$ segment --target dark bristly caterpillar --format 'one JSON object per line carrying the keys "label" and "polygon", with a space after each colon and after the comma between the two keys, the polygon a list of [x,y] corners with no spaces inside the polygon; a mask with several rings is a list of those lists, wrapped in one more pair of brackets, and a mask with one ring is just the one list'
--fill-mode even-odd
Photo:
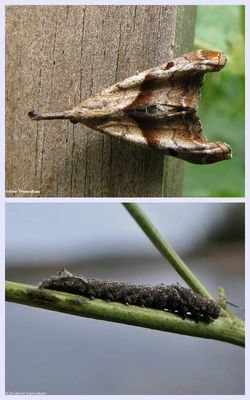
{"label": "dark bristly caterpillar", "polygon": [[65,269],[58,273],[44,280],[39,284],[39,288],[48,289],[72,293],[92,298],[99,298],[108,301],[116,301],[125,304],[164,310],[179,314],[183,318],[188,316],[197,321],[209,322],[214,319],[218,318],[220,314],[220,307],[215,301],[204,298],[194,292],[190,289],[182,287],[178,284],[174,284],[169,286],[162,284],[156,286],[146,285],[138,285],[113,281],[105,281],[97,279],[91,279],[80,276],[74,275],[69,272]]}

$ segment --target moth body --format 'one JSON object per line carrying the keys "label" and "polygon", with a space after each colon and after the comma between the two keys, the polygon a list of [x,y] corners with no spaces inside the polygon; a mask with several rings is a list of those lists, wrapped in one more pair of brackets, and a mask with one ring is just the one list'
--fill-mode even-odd
{"label": "moth body", "polygon": [[28,114],[34,120],[68,119],[73,123],[81,123],[95,130],[135,144],[159,150],[167,154],[193,163],[204,164],[212,163],[231,158],[231,149],[229,145],[223,142],[209,142],[202,132],[200,121],[196,113],[198,108],[203,81],[205,73],[219,71],[225,64],[227,59],[224,53],[198,50],[184,55],[178,58],[128,78],[121,82],[117,83],[98,94],[85,100],[73,109],[60,113],[52,113],[40,114],[33,111]]}

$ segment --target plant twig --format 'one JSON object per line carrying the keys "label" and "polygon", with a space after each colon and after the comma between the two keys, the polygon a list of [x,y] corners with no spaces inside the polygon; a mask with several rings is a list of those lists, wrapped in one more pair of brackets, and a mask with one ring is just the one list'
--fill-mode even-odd
{"label": "plant twig", "polygon": [[[213,296],[209,292],[202,284],[199,280],[175,251],[165,240],[147,217],[138,205],[134,203],[123,203],[124,206],[137,223],[155,246],[167,261],[173,266],[176,271],[183,279],[188,285],[192,289],[204,297],[209,299],[213,299]],[[238,319],[229,310],[222,308],[221,311],[221,316],[233,318]]]}
{"label": "plant twig", "polygon": [[159,251],[163,256],[173,266],[176,271],[183,279],[193,290],[201,295],[206,298],[213,299],[212,295],[211,295],[198,279],[190,270],[188,267],[171,246],[167,243],[141,209],[137,204],[133,203],[123,203],[124,206],[130,214],[135,220],[144,232]]}
{"label": "plant twig", "polygon": [[208,324],[200,322],[196,322],[188,318],[184,320],[177,315],[165,311],[155,310],[148,308],[142,308],[135,306],[128,306],[114,302],[107,302],[98,299],[94,300],[80,296],[51,290],[39,289],[33,286],[6,281],[6,300],[12,302],[46,309],[80,316],[115,322],[175,333],[223,341],[240,346],[244,347],[244,324],[240,321],[235,321],[228,318],[220,318]]}

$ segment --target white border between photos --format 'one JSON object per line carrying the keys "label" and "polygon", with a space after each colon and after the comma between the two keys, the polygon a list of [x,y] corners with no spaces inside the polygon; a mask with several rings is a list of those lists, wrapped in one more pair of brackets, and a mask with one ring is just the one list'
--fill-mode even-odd
{"label": "white border between photos", "polygon": [[145,198],[128,197],[120,198],[102,198],[98,197],[88,198],[72,197],[58,198],[52,197],[54,198],[6,198],[6,203],[15,203],[19,202],[30,203],[42,203],[40,202],[49,203],[56,203],[60,202],[75,203],[88,203],[92,202],[99,203],[130,203],[128,202],[137,203],[198,203],[244,203],[244,198],[210,198],[206,197],[200,198],[178,198],[173,197],[169,198],[153,198],[149,197]]}
{"label": "white border between photos", "polygon": [[[115,5],[195,5],[245,5],[246,15],[246,21],[250,21],[250,5],[245,1],[218,1],[210,0],[182,1],[178,0],[172,1],[150,1],[146,0],[142,1],[116,1],[112,0],[108,1],[75,1],[69,0],[53,1],[47,0],[41,1],[37,0],[31,1],[17,1],[6,0],[0,3],[0,7],[1,63],[0,91],[1,95],[1,107],[0,124],[1,128],[0,139],[0,219],[0,264],[1,268],[0,275],[1,288],[0,301],[0,324],[1,328],[0,333],[0,399],[4,398],[12,400],[18,398],[13,395],[5,396],[5,345],[4,338],[5,316],[4,288],[5,274],[5,255],[4,251],[5,247],[5,203],[20,202],[31,202],[35,203],[42,202],[50,203],[61,202],[76,203],[83,202],[114,203],[119,202],[162,203],[160,202],[179,203],[242,203],[246,203],[245,209],[246,221],[246,267],[245,271],[246,283],[246,305],[250,300],[247,261],[249,261],[249,243],[250,238],[249,231],[249,179],[250,161],[248,155],[250,140],[247,134],[245,137],[246,141],[245,146],[246,162],[245,167],[246,174],[245,185],[246,190],[244,198],[142,198],[44,198],[5,198],[4,187],[4,173],[5,169],[4,154],[5,142],[4,138],[5,126],[5,77],[4,73],[5,69],[5,5],[102,5],[106,4]],[[175,400],[184,399],[194,399],[193,395],[164,395],[136,396],[132,395],[128,396],[88,395],[81,395],[77,396],[66,395],[61,397],[66,399],[77,398],[81,398],[94,400],[101,399],[109,399],[109,398],[126,400],[137,399],[157,399],[174,398]],[[250,71],[250,61],[249,63],[250,51],[249,41],[250,29],[246,23],[246,71]],[[230,398],[243,398],[250,399],[250,384],[248,379],[246,379],[245,388],[245,396],[237,395],[230,395]],[[195,395],[195,399],[204,398],[213,400],[218,397],[222,400],[228,400],[229,396],[225,395],[216,396],[208,395]],[[246,110],[250,110],[249,91],[249,79],[247,74],[246,79]],[[246,354],[246,367],[245,376],[249,376],[249,350]],[[249,116],[249,111],[246,115],[246,125],[245,132],[250,131]],[[246,327],[248,326],[249,316],[249,310],[246,306]],[[44,398],[44,396],[37,395],[28,397],[39,399]],[[48,394],[47,398],[48,400],[56,397]],[[26,396],[20,395],[18,399],[26,398]],[[247,338],[248,336],[248,329],[246,328]]]}

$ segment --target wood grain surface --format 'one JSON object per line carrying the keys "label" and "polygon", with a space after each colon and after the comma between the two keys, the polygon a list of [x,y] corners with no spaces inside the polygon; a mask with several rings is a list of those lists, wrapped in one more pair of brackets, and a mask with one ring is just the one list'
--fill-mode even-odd
{"label": "wood grain surface", "polygon": [[163,155],[153,150],[145,150],[103,135],[81,125],[74,125],[65,121],[49,121],[34,123],[27,117],[27,113],[33,109],[44,112],[70,109],[84,99],[121,80],[140,71],[162,63],[191,49],[194,29],[195,7],[191,6],[7,6],[6,11],[6,196],[27,197],[65,197],[128,197],[177,196],[181,195],[183,162]]}

